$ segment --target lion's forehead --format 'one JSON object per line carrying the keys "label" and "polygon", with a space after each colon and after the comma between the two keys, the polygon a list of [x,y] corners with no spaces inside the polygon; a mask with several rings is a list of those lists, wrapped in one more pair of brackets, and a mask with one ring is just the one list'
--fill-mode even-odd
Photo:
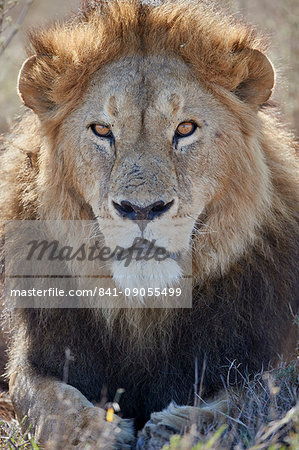
{"label": "lion's forehead", "polygon": [[153,115],[167,118],[186,113],[191,114],[198,110],[198,105],[205,95],[199,84],[185,63],[173,58],[163,59],[159,57],[130,57],[122,58],[107,65],[101,69],[94,75],[87,92],[86,101],[89,108],[119,119],[120,111],[122,117],[137,117],[142,118]]}

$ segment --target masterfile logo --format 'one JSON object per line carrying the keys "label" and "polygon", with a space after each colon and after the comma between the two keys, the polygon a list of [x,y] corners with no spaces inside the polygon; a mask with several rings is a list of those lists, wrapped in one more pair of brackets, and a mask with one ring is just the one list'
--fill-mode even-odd
{"label": "masterfile logo", "polygon": [[[46,308],[186,308],[192,307],[192,263],[190,254],[184,256],[173,253],[158,244],[156,240],[150,241],[141,237],[134,237],[128,247],[119,245],[114,248],[107,247],[99,229],[94,230],[98,225],[91,221],[56,221],[11,221],[5,224],[5,284],[6,294],[13,298],[17,307]],[[179,271],[171,281],[166,284],[162,276],[158,285],[152,282],[152,271],[157,270],[166,260],[179,267]],[[121,269],[116,280],[113,271],[113,264],[118,264]]]}

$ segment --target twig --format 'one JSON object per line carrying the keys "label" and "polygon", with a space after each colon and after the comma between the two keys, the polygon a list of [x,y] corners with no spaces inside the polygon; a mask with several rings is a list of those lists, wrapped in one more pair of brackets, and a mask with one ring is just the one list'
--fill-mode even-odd
{"label": "twig", "polygon": [[14,37],[17,33],[27,14],[30,7],[34,0],[27,0],[16,22],[14,27],[10,33],[7,38],[1,46],[0,51],[0,56],[2,55]]}
{"label": "twig", "polygon": [[202,403],[210,409],[223,416],[235,422],[240,425],[244,426],[246,429],[246,424],[241,421],[241,420],[234,418],[228,414],[223,412],[212,406],[212,404],[210,404],[203,400],[203,398],[198,394],[196,394],[199,399],[200,399]]}
{"label": "twig", "polygon": [[5,12],[4,10],[5,6],[5,0],[1,1],[3,2],[0,1],[0,33],[2,32],[3,20],[4,20]]}
{"label": "twig", "polygon": [[63,369],[63,381],[66,383],[68,383],[69,374],[69,370],[70,362],[74,361],[75,359],[72,355],[70,350],[71,349],[67,348],[65,350],[65,363]]}
{"label": "twig", "polygon": [[16,449],[18,448],[13,442],[10,437],[8,440],[8,441],[10,445],[12,445],[13,448]]}
{"label": "twig", "polygon": [[195,381],[193,387],[194,385],[194,406],[199,406],[197,405],[198,401],[196,397],[196,395],[198,392],[198,359],[196,356],[195,361]]}

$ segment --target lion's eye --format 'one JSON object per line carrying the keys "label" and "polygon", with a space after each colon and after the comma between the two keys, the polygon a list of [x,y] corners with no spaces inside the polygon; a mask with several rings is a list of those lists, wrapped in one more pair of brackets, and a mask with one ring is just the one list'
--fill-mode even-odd
{"label": "lion's eye", "polygon": [[103,124],[93,124],[90,126],[94,134],[98,136],[103,137],[109,138],[112,137],[112,132],[108,126]]}
{"label": "lion's eye", "polygon": [[197,126],[195,123],[191,122],[181,122],[176,129],[175,133],[177,137],[185,137],[190,135],[193,134],[197,127]]}

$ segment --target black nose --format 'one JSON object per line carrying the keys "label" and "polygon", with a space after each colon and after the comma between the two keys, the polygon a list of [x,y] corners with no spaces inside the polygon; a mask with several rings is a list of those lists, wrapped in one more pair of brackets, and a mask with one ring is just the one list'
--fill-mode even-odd
{"label": "black nose", "polygon": [[113,205],[118,212],[124,217],[133,220],[152,220],[161,215],[170,209],[174,202],[173,200],[170,202],[166,203],[162,201],[158,201],[149,205],[145,207],[142,207],[135,205],[128,201],[123,201],[119,204],[113,201]]}

